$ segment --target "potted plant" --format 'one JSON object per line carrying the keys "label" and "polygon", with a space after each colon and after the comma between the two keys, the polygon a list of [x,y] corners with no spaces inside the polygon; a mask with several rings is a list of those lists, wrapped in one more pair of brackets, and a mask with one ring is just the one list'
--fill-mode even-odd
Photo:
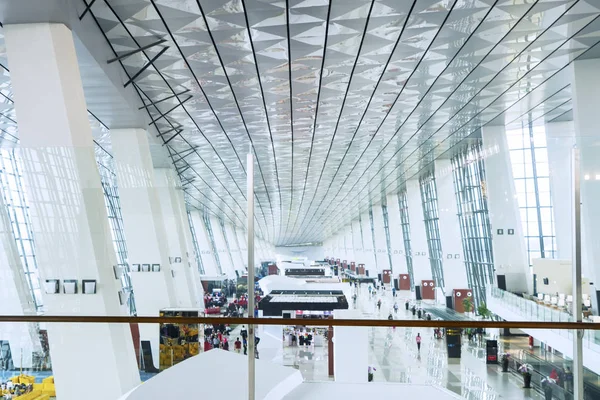
{"label": "potted plant", "polygon": [[501,362],[502,372],[508,372],[509,362],[510,354],[508,353],[502,353],[501,356],[500,360]]}
{"label": "potted plant", "polygon": [[478,313],[481,317],[483,319],[489,318],[491,315],[491,313],[487,307],[486,303],[484,302],[483,302],[478,306],[477,311]]}
{"label": "potted plant", "polygon": [[463,308],[465,313],[470,313],[473,309],[473,305],[472,301],[468,298],[464,298],[466,299],[463,299]]}
{"label": "potted plant", "polygon": [[523,388],[531,388],[531,378],[533,370],[532,366],[529,364],[525,363],[520,366],[518,370],[523,376],[524,380],[524,384]]}

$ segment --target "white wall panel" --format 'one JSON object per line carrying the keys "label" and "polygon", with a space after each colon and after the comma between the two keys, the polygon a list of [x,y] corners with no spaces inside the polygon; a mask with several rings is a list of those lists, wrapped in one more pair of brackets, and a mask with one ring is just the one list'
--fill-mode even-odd
{"label": "white wall panel", "polygon": [[[520,217],[509,151],[504,126],[484,126],[482,132],[484,151],[489,154],[485,159],[486,181],[489,215],[493,238],[494,261],[497,275],[506,275],[507,290],[518,292],[532,292],[532,279],[529,269],[527,254]],[[508,229],[514,229],[514,235],[508,235]],[[503,229],[504,235],[497,234],[497,229]]]}
{"label": "white wall panel", "polygon": [[419,182],[415,180],[407,181],[406,190],[407,188],[407,203],[410,223],[411,247],[413,255],[413,269],[415,285],[421,285],[421,280],[432,279],[431,267],[428,256],[429,255],[426,232],[425,228]]}

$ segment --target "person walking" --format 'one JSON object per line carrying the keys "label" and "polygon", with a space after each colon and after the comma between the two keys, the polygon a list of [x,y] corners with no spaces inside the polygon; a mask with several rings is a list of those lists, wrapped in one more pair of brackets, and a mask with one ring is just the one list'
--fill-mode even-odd
{"label": "person walking", "polygon": [[239,354],[241,351],[242,344],[239,338],[240,337],[237,337],[235,342],[234,343],[234,348],[235,352]]}
{"label": "person walking", "polygon": [[379,311],[380,311],[382,302],[381,303],[381,299],[378,299],[377,306]]}
{"label": "person walking", "polygon": [[399,312],[398,311],[398,306],[397,302],[395,302],[393,308],[395,313]]}
{"label": "person walking", "polygon": [[256,335],[254,339],[255,345],[255,358],[258,359],[259,359],[258,345],[260,341],[260,338],[257,336]]}
{"label": "person walking", "polygon": [[247,341],[246,337],[243,337],[242,341],[243,345],[243,354],[246,355],[247,355]]}
{"label": "person walking", "polygon": [[416,340],[418,352],[420,352],[421,342],[421,337],[419,332],[416,337]]}
{"label": "person walking", "polygon": [[394,287],[393,286],[392,291],[393,297],[396,297],[396,288]]}

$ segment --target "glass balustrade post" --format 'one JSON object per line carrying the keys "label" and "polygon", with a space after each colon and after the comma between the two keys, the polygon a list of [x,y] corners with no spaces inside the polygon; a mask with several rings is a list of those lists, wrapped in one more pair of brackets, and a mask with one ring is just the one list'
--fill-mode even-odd
{"label": "glass balustrade post", "polygon": [[[574,148],[572,152],[572,177],[573,233],[573,250],[572,254],[573,258],[572,266],[573,280],[572,284],[573,290],[573,300],[572,305],[575,322],[582,322],[582,289],[581,266],[581,218],[580,165],[580,156],[578,148]],[[582,346],[583,330],[577,330],[573,336],[573,363],[574,385],[574,398],[579,399],[583,399],[583,361]]]}
{"label": "glass balustrade post", "polygon": [[[255,285],[254,278],[255,274],[254,253],[254,164],[252,151],[247,156],[247,219],[248,231],[247,235],[248,269],[248,317],[254,317],[255,303],[255,298],[254,289]],[[255,400],[255,355],[256,351],[255,344],[255,326],[249,323],[248,328],[248,400]]]}

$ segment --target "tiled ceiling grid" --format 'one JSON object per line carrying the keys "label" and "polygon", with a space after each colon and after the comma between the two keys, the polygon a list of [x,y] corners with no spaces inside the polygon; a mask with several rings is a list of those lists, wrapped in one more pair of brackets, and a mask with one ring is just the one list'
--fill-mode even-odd
{"label": "tiled ceiling grid", "polygon": [[[491,87],[497,89],[488,94],[489,102],[479,95],[475,101],[466,99],[449,114],[452,118],[448,117],[441,125],[427,126],[428,121],[423,125],[412,130],[412,135],[408,141],[400,141],[387,161],[380,161],[384,167],[364,178],[369,167],[360,169],[361,177],[348,180],[355,184],[344,192],[353,194],[355,186],[359,188],[359,194],[368,187],[368,196],[359,200],[357,194],[350,202],[349,209],[366,211],[371,202],[377,202],[382,185],[388,192],[393,192],[404,182],[398,180],[394,172],[400,169],[412,173],[421,169],[423,161],[430,162],[423,155],[421,150],[434,144],[435,158],[463,138],[467,137],[504,110],[526,95],[540,83],[559,71],[575,58],[582,55],[599,41],[598,8],[582,2],[571,2],[564,7],[565,14],[553,24],[555,19],[544,18],[545,24],[534,30],[530,29],[518,33],[523,36],[533,38],[523,42],[522,48],[526,49],[526,53],[514,58],[513,62],[504,67],[497,73],[487,73],[490,79],[482,80],[480,76],[477,81],[492,82],[486,87],[470,92],[471,99]],[[337,218],[345,212],[339,210],[333,215],[329,215],[329,219],[340,222],[326,224],[332,229],[327,231],[326,235],[334,233],[339,226],[349,222],[347,218]],[[401,149],[415,137],[417,141],[409,157],[397,157]],[[560,85],[564,86],[569,78],[565,73]],[[549,93],[555,93],[556,85],[548,87]],[[506,64],[512,57],[505,56]],[[564,114],[569,111],[564,109],[560,114]],[[564,105],[570,108],[570,102]],[[471,112],[464,113],[465,108]],[[340,202],[347,201],[343,197]]]}
{"label": "tiled ceiling grid", "polygon": [[[252,142],[257,162],[257,223],[265,238],[277,244],[318,242],[356,217],[384,192],[393,192],[421,168],[512,106],[598,42],[599,0],[544,1],[444,0],[397,1],[393,0],[290,0],[284,1],[234,0],[168,0],[154,1],[108,0],[95,2],[90,11],[118,55],[162,40],[166,41],[121,61],[131,77],[139,73],[134,84],[146,100],[152,120],[173,154],[188,196],[210,204],[242,224],[245,218],[245,162],[243,158]],[[558,92],[551,84],[549,90],[542,99]]]}

